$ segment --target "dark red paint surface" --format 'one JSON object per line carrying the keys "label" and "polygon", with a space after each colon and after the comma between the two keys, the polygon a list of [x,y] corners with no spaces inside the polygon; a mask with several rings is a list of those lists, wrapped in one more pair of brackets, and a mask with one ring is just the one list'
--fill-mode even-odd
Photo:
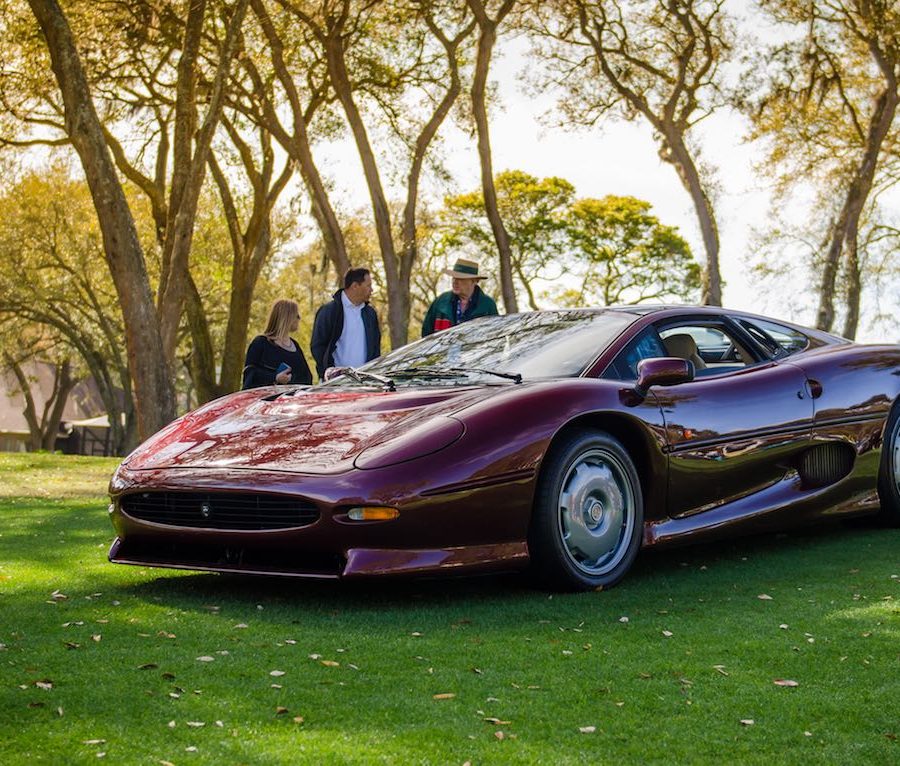
{"label": "dark red paint surface", "polygon": [[[665,386],[652,386],[645,396],[634,396],[634,384],[600,378],[617,353],[648,324],[681,316],[719,316],[723,310],[669,308],[640,315],[596,360],[582,377],[489,385],[404,388],[392,393],[371,388],[342,389],[308,388],[290,396],[274,396],[280,389],[256,389],[221,398],[183,417],[140,446],[117,470],[110,484],[116,540],[110,552],[111,561],[145,565],[320,577],[483,571],[519,568],[528,564],[527,538],[535,489],[544,455],[560,432],[577,424],[610,432],[626,446],[641,476],[645,505],[644,544],[658,546],[792,525],[824,515],[867,513],[878,509],[876,486],[885,421],[900,390],[900,347],[855,345],[806,329],[819,347],[728,374]],[[295,495],[311,501],[322,514],[310,527],[274,531],[236,531],[165,526],[128,517],[118,502],[124,494],[151,490],[255,492]],[[795,468],[803,452],[825,442],[847,445],[855,456],[850,474],[824,487],[805,488]],[[345,516],[350,507],[377,504],[399,509],[399,519],[381,522],[352,522]]]}

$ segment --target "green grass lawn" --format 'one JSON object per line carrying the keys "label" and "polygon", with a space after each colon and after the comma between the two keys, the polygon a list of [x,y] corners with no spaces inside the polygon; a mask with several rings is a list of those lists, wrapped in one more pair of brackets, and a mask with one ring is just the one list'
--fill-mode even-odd
{"label": "green grass lawn", "polygon": [[112,535],[103,492],[116,461],[46,455],[0,456],[0,764],[50,763],[207,764],[482,764],[760,763],[897,764],[900,758],[900,530],[834,526],[641,556],[630,577],[612,591],[560,596],[531,589],[520,577],[343,584],[248,578],[114,566],[105,557]]}

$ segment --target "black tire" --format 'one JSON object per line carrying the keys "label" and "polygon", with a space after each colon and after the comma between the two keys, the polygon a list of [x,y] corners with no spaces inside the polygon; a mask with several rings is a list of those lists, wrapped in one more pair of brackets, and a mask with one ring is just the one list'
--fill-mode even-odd
{"label": "black tire", "polygon": [[618,440],[604,432],[573,428],[559,437],[544,460],[538,482],[528,541],[533,573],[542,585],[561,590],[582,590],[608,588],[619,582],[631,566],[639,550],[643,534],[643,501],[640,482],[634,464],[627,451]]}
{"label": "black tire", "polygon": [[895,402],[885,426],[880,467],[878,478],[878,491],[881,503],[881,509],[877,517],[880,522],[890,527],[900,527],[900,462],[900,402]]}

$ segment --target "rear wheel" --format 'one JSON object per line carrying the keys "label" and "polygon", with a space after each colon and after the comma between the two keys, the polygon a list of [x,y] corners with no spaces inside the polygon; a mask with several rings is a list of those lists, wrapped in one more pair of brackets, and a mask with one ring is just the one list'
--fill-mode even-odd
{"label": "rear wheel", "polygon": [[900,403],[896,403],[893,408],[885,426],[881,463],[878,480],[878,488],[881,504],[879,519],[890,526],[900,526]]}
{"label": "rear wheel", "polygon": [[579,429],[565,434],[553,445],[544,462],[539,480],[529,539],[529,548],[535,572],[545,584],[568,590],[580,590],[613,586],[624,576],[636,557],[643,533],[643,499],[636,469],[628,453],[618,440],[606,433]]}

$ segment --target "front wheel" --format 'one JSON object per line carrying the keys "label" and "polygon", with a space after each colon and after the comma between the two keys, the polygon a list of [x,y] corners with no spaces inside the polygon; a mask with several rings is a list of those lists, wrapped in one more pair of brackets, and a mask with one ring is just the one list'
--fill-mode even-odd
{"label": "front wheel", "polygon": [[538,484],[529,538],[529,547],[533,568],[543,583],[566,590],[580,590],[611,587],[622,579],[637,555],[643,532],[643,499],[637,472],[628,453],[618,440],[607,433],[580,429],[569,432],[553,445],[544,462]]}
{"label": "front wheel", "polygon": [[881,521],[890,526],[896,527],[900,526],[900,402],[893,407],[886,423],[882,448],[882,456],[878,479],[878,489],[881,505],[881,510],[878,517]]}

